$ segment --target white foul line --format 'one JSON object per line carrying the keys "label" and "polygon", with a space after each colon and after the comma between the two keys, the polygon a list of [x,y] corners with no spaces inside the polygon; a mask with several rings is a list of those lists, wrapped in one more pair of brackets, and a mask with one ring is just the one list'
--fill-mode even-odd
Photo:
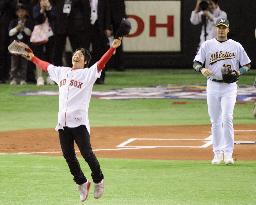
{"label": "white foul line", "polygon": [[138,140],[143,141],[201,141],[204,139],[196,139],[186,138],[182,139],[178,138],[170,138],[172,139],[168,138],[167,139],[155,138],[132,138],[134,139],[140,141]]}
{"label": "white foul line", "polygon": [[[0,155],[24,155],[41,154],[62,154],[62,151],[50,151],[48,152],[18,152],[14,153],[0,152]],[[125,147],[121,148],[112,148],[100,149],[96,149],[92,150],[95,152],[102,151],[114,151],[131,150],[140,149],[142,148],[134,147]],[[75,151],[76,153],[80,153],[79,151]]]}
{"label": "white foul line", "polygon": [[[95,152],[102,151],[112,151],[131,150],[146,149],[165,148],[207,148],[212,145],[212,135],[210,135],[210,136],[204,139],[195,139],[185,138],[181,139],[177,138],[172,139],[156,138],[130,138],[127,140],[116,146],[116,148],[110,148],[96,149],[92,150]],[[135,141],[202,141],[206,142],[203,145],[199,146],[131,146],[127,145]],[[21,155],[40,154],[62,154],[62,151],[50,151],[48,152],[24,152],[10,153],[0,152],[0,155]],[[235,144],[256,144],[256,141],[235,141]],[[237,132],[256,132],[256,130],[234,130]],[[77,154],[80,151],[76,151]]]}
{"label": "white foul line", "polygon": [[[169,146],[146,146],[148,145],[142,146],[132,146],[127,144],[130,144],[131,142],[138,141],[204,141],[204,139],[194,139],[188,138],[184,139],[176,138],[172,139],[168,138],[163,139],[165,138],[130,138],[115,147],[120,148],[139,149],[147,149],[164,148],[206,148],[211,145],[209,142],[201,146],[179,146],[175,145]],[[208,136],[205,140],[209,141],[208,140],[209,137]]]}
{"label": "white foul line", "polygon": [[118,145],[115,147],[119,147],[123,148],[124,147],[128,144],[138,139],[136,138],[131,138]]}
{"label": "white foul line", "polygon": [[204,139],[204,140],[206,143],[200,147],[203,148],[207,148],[212,145],[212,135],[210,135],[210,136]]}

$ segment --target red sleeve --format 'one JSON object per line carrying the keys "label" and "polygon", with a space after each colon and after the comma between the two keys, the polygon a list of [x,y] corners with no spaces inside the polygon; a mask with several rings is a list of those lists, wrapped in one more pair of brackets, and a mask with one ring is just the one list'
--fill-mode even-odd
{"label": "red sleeve", "polygon": [[43,71],[47,72],[47,69],[50,64],[50,63],[47,62],[42,60],[35,56],[33,56],[31,61],[40,69]]}
{"label": "red sleeve", "polygon": [[106,64],[112,56],[114,52],[116,49],[112,47],[111,46],[108,50],[101,58],[97,63],[97,67],[98,71],[99,71],[103,70]]}

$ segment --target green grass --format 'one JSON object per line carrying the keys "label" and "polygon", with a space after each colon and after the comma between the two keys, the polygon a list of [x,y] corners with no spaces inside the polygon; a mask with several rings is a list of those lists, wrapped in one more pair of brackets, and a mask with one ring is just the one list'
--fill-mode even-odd
{"label": "green grass", "polygon": [[[239,162],[233,166],[213,166],[204,161],[172,161],[150,160],[130,160],[102,159],[100,162],[105,175],[106,190],[103,198],[98,200],[93,199],[93,186],[86,204],[103,205],[199,205],[254,205],[256,201],[255,195],[256,191],[255,179],[256,175],[256,162]],[[0,156],[0,174],[1,178],[0,189],[0,204],[3,205],[64,205],[79,204],[79,196],[74,183],[63,158],[59,157],[29,156],[20,156],[10,155],[8,156]],[[90,176],[89,168],[80,160],[82,167],[87,176]]]}
{"label": "green grass", "polygon": [[[96,85],[95,90],[103,90],[112,88],[129,87],[139,87],[159,85],[167,84],[188,85],[202,84],[206,84],[206,79],[200,74],[196,72],[192,69],[173,69],[175,70],[169,69],[154,69],[150,70],[129,70],[125,72],[107,72],[106,81],[108,83],[103,86]],[[253,84],[256,72],[255,70],[252,70],[240,78],[239,84],[244,84],[251,85]]]}
{"label": "green grass", "polygon": [[[92,100],[91,104],[90,117],[92,126],[123,126],[127,125],[131,126],[166,125],[181,125],[204,124],[209,124],[209,119],[208,115],[206,102],[201,100],[185,100],[187,104],[175,104],[175,102],[184,101],[184,100],[180,100],[158,99],[150,100],[119,100],[115,101],[103,100]],[[245,104],[237,104],[236,107],[234,117],[234,124],[254,124],[255,120],[252,116],[251,112],[253,107],[253,103],[249,103]]]}
{"label": "green grass", "polygon": [[[92,99],[90,106],[89,113],[91,126],[95,127],[100,126],[132,126],[136,125],[140,126],[155,125],[200,124],[208,124],[209,122],[207,111],[206,100],[187,100],[189,104],[173,104],[174,102],[183,100],[155,99],[113,100],[106,100]],[[0,85],[0,131],[9,130],[37,128],[51,128],[55,127],[57,119],[58,103],[58,96],[33,96],[27,97],[14,95],[17,93],[34,90],[57,90],[57,86],[47,86],[38,88],[34,85],[18,86]],[[125,72],[107,72],[106,85],[95,85],[95,90],[107,90],[116,88],[131,87],[141,87],[168,84],[186,85],[195,84],[204,84],[205,80],[201,75],[191,70],[134,70]],[[235,110],[235,124],[254,124],[255,122],[251,114],[253,103],[248,103],[244,104],[238,104]],[[254,77],[254,72],[252,72],[241,78],[241,84],[252,84]]]}
{"label": "green grass", "polygon": [[[93,200],[92,189],[88,201],[84,204],[105,205],[252,205],[256,204],[256,186],[255,182],[256,174],[256,161],[237,162],[234,166],[211,166],[208,161],[172,161],[150,160],[133,160],[99,159],[105,175],[106,189],[104,197],[98,200]],[[80,204],[79,196],[64,159],[60,157],[51,157],[23,155],[0,155],[0,205],[69,205]],[[153,99],[141,100],[104,100],[92,99],[89,111],[91,126],[119,126],[195,124],[209,124],[206,102],[199,100],[186,100],[189,104],[174,104],[174,102],[183,100]],[[19,86],[0,85],[0,131],[37,128],[54,128],[57,120],[58,100],[57,96],[39,97],[32,96],[28,97],[16,96],[15,94],[25,91],[38,90],[57,90],[56,86],[37,87],[33,85]],[[94,90],[105,90],[128,87],[141,87],[168,84],[186,85],[197,84],[205,84],[205,79],[199,74],[192,70],[159,70],[134,70],[123,72],[107,72],[106,85],[95,85]],[[251,117],[252,103],[236,104],[234,120],[235,124],[255,124],[255,119]],[[255,71],[241,78],[240,84],[251,85],[255,75]],[[80,159],[83,170],[90,176],[87,164]]]}
{"label": "green grass", "polygon": [[[103,126],[128,126],[167,125],[198,124],[208,124],[209,120],[206,103],[205,101],[197,100],[186,100],[189,104],[175,104],[174,102],[185,100],[154,99],[116,100],[104,100],[92,99],[89,111],[90,122],[92,127]],[[55,127],[57,119],[58,105],[58,98],[54,96],[25,97],[10,95],[5,98],[1,99],[0,104],[1,108],[0,115],[0,130],[11,130],[37,128],[48,128]],[[255,123],[255,119],[253,118],[251,113],[253,105],[252,103],[248,103],[244,104],[237,104],[236,107],[234,120],[235,124],[251,124]]]}

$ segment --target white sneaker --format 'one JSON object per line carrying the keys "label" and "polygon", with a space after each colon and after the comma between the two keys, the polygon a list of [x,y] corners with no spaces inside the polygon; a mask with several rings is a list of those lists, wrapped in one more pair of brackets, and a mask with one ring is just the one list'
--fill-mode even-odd
{"label": "white sneaker", "polygon": [[102,196],[104,192],[104,181],[102,178],[102,181],[98,183],[94,183],[94,197],[95,199],[99,199],[101,196],[102,198]]}
{"label": "white sneaker", "polygon": [[26,85],[27,84],[25,80],[21,80],[20,83],[20,85]]}
{"label": "white sneaker", "polygon": [[210,162],[214,165],[217,165],[221,163],[223,160],[223,153],[218,153],[214,154],[214,157],[212,161]]}
{"label": "white sneaker", "polygon": [[80,198],[81,202],[83,202],[87,199],[90,187],[90,184],[92,184],[88,181],[83,184],[78,186],[78,189],[80,193]]}
{"label": "white sneaker", "polygon": [[43,86],[44,85],[44,81],[43,77],[38,77],[37,80],[37,86]]}
{"label": "white sneaker", "polygon": [[16,80],[12,80],[10,83],[10,85],[17,85],[17,81]]}
{"label": "white sneaker", "polygon": [[224,156],[224,161],[226,165],[230,165],[234,164],[234,161],[232,157],[232,154],[228,153],[225,153]]}

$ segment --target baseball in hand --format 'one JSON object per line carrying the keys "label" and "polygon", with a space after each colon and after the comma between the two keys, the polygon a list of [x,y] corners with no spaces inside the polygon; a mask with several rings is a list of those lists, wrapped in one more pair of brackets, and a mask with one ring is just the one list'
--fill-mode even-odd
{"label": "baseball in hand", "polygon": [[201,71],[202,74],[206,77],[208,77],[212,75],[214,73],[210,72],[212,71],[206,68],[203,68]]}
{"label": "baseball in hand", "polygon": [[121,36],[120,38],[116,39],[115,38],[112,44],[112,47],[115,48],[119,47],[121,44],[122,40]]}
{"label": "baseball in hand", "polygon": [[30,52],[26,55],[22,55],[22,57],[30,61],[31,61],[34,56],[35,55],[31,52]]}

